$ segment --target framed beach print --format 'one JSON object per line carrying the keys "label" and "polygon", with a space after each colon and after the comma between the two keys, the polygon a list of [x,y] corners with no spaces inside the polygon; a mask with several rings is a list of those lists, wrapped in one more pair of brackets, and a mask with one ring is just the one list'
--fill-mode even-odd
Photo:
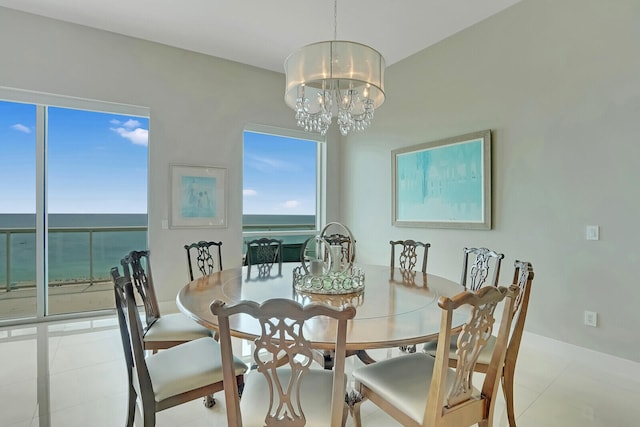
{"label": "framed beach print", "polygon": [[218,167],[206,166],[170,165],[171,190],[170,213],[170,228],[205,228],[226,227],[227,222],[226,193],[227,169]]}
{"label": "framed beach print", "polygon": [[491,229],[491,130],[485,130],[459,136],[398,149],[392,151],[392,222],[394,226],[472,229]]}

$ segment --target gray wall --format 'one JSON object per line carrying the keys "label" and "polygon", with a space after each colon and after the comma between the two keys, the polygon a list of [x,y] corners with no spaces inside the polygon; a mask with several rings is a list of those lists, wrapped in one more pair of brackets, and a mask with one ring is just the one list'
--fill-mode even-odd
{"label": "gray wall", "polygon": [[[597,0],[525,0],[503,12],[387,69],[386,79],[387,102],[377,111],[372,128],[342,142],[343,172],[342,217],[357,238],[359,262],[387,264],[390,239],[411,238],[431,242],[429,271],[459,281],[463,246],[486,246],[506,254],[502,282],[511,278],[514,259],[532,261],[536,275],[526,329],[531,332],[640,362],[640,341],[638,333],[640,290],[636,270],[640,257],[636,223],[640,215],[640,169],[640,2],[634,0],[601,1]],[[399,228],[391,226],[391,149],[486,129],[493,129],[493,231]],[[583,326],[583,310],[598,311],[600,324],[596,329]],[[585,225],[600,225],[600,241],[585,241]]]}
{"label": "gray wall", "polygon": [[[429,271],[458,281],[462,246],[487,246],[507,254],[502,279],[509,279],[514,258],[532,261],[536,274],[527,326],[528,331],[640,362],[640,344],[634,329],[639,319],[637,307],[640,291],[633,271],[640,257],[633,220],[640,217],[640,202],[637,191],[640,123],[640,3],[635,0],[604,2],[597,0],[525,0],[515,6],[387,69],[387,99],[367,132],[347,137],[337,145],[335,132],[329,143],[329,220],[342,219],[357,237],[359,263],[388,264],[388,240],[409,237],[432,242]],[[168,47],[0,8],[0,86],[146,106],[151,108],[149,234],[159,298],[170,302],[186,279],[182,244],[203,238],[223,239],[225,262],[229,267],[239,264],[241,252],[241,131],[247,122],[294,128],[291,111],[282,103],[284,75]],[[391,226],[391,149],[484,129],[493,129],[493,231],[395,228]],[[224,165],[229,168],[229,225],[225,230],[165,230],[160,226],[168,211],[169,163]],[[599,328],[588,328],[581,323],[584,309],[600,312]],[[586,224],[601,225],[601,241],[585,241]]]}
{"label": "gray wall", "polygon": [[[97,30],[0,8],[0,86],[106,101],[150,107],[149,180],[149,247],[151,251],[154,277],[160,300],[171,302],[188,277],[184,244],[199,240],[222,240],[225,267],[239,266],[242,258],[242,133],[245,124],[262,124],[295,129],[294,113],[284,104],[284,75],[208,56]],[[169,167],[171,163],[192,165],[212,165],[228,167],[228,227],[223,229],[176,230],[162,228],[162,221],[168,219],[169,199]],[[337,145],[328,142],[328,192],[335,193],[339,177]],[[337,208],[329,199],[327,217],[336,221]]]}

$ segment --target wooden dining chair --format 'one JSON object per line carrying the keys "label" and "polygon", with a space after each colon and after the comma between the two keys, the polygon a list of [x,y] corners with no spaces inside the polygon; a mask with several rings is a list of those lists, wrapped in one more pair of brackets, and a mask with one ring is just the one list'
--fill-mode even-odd
{"label": "wooden dining chair", "polygon": [[[505,357],[516,289],[501,287],[484,287],[475,292],[465,291],[451,298],[440,296],[438,304],[442,311],[436,358],[420,352],[388,359],[354,370],[353,376],[362,399],[354,402],[352,409],[355,427],[361,427],[360,406],[364,400],[370,400],[403,425],[416,427],[433,426],[463,427],[477,424],[481,427],[491,426],[493,422],[495,399]],[[501,317],[506,320],[501,322],[487,372],[480,391],[473,386],[474,367],[479,354],[487,344],[495,322],[494,313],[500,301],[505,301]],[[449,368],[450,346],[454,314],[459,309],[470,310],[469,320],[462,327],[456,347],[457,364],[455,368]]]}
{"label": "wooden dining chair", "polygon": [[247,277],[250,277],[252,267],[255,266],[258,271],[258,277],[264,277],[269,276],[274,265],[278,263],[278,275],[282,275],[282,240],[267,238],[260,238],[247,242],[247,251],[246,255],[247,269]]}
{"label": "wooden dining chair", "polygon": [[345,264],[349,264],[355,262],[355,241],[349,236],[339,233],[332,234],[323,236],[324,240],[331,246],[341,246],[341,254],[340,263]]}
{"label": "wooden dining chair", "polygon": [[[337,427],[345,425],[348,408],[345,402],[345,358],[347,321],[355,316],[356,310],[350,305],[341,309],[319,304],[302,305],[292,300],[284,299],[270,299],[261,304],[251,301],[244,301],[228,306],[216,299],[210,306],[212,313],[218,317],[225,387],[225,397],[228,427],[297,426],[308,426]],[[261,335],[255,339],[254,360],[258,368],[248,376],[240,403],[237,398],[236,383],[233,376],[230,316],[245,314],[257,319],[260,325]],[[325,327],[327,340],[336,342],[334,371],[319,369],[309,369],[313,359],[313,350],[304,335],[306,322]],[[284,357],[287,362],[284,366],[280,366]]]}
{"label": "wooden dining chair", "polygon": [[124,276],[131,280],[144,308],[145,318],[143,332],[144,349],[155,351],[165,349],[199,338],[212,336],[212,331],[198,324],[193,320],[181,313],[172,313],[161,316],[153,282],[153,277],[151,271],[150,259],[148,250],[142,251],[132,251],[121,260]]}
{"label": "wooden dining chair", "polygon": [[[501,262],[505,255],[486,248],[469,248],[465,247],[463,250],[463,262],[461,284],[465,289],[475,291],[485,284],[489,275],[489,271],[493,269],[492,280],[488,283],[492,286],[498,286]],[[471,264],[468,262],[473,258]]]}
{"label": "wooden dining chair", "polygon": [[[212,407],[215,401],[207,399],[215,393],[224,390],[220,345],[211,337],[200,338],[146,357],[143,345],[142,323],[136,303],[132,284],[129,278],[121,276],[116,266],[110,270],[114,287],[115,303],[128,377],[128,405],[126,427],[133,427],[138,398],[141,404],[142,426],[147,427],[155,426],[156,412],[205,396],[205,406]],[[231,379],[234,383],[234,390],[242,390],[247,365],[235,358],[230,361]]]}
{"label": "wooden dining chair", "polygon": [[[415,284],[416,269],[418,265],[419,256],[418,251],[422,247],[421,267],[420,271],[425,275],[427,266],[428,255],[428,251],[431,245],[428,243],[408,239],[404,240],[390,241],[391,251],[390,271],[392,279],[395,272],[395,263],[397,258],[400,272],[404,283]],[[398,346],[401,351],[412,353],[416,352],[416,344]],[[400,253],[396,256],[396,246],[402,247]]]}
{"label": "wooden dining chair", "polygon": [[[199,270],[202,276],[208,275],[223,269],[221,251],[222,242],[208,241],[201,241],[188,244],[183,246],[186,251],[189,277],[190,282],[194,280],[194,267],[193,262],[195,259],[197,269]],[[192,251],[194,256],[192,258]]]}
{"label": "wooden dining chair", "polygon": [[[510,427],[516,427],[513,392],[514,392],[514,380],[516,363],[523,333],[529,302],[531,287],[534,276],[532,264],[524,261],[516,260],[514,266],[513,284],[517,285],[518,289],[515,298],[512,323],[513,327],[509,336],[504,366],[501,372],[502,389],[506,404],[508,422]],[[475,371],[485,373],[489,370],[491,352],[496,342],[496,337],[491,335],[486,346],[480,353],[475,367]],[[436,353],[436,347],[434,343],[427,343],[423,346],[425,352],[435,357]],[[455,367],[456,363],[455,355],[450,352],[449,366]],[[452,339],[451,345],[454,352],[456,343]]]}
{"label": "wooden dining chair", "polygon": [[430,247],[430,243],[425,243],[418,241],[409,239],[405,240],[390,241],[391,249],[391,258],[390,267],[393,271],[395,267],[396,259],[396,246],[400,246],[402,248],[398,256],[399,269],[407,271],[415,271],[418,264],[418,248],[422,248],[422,262],[420,271],[424,274],[426,274],[428,255],[428,251]]}

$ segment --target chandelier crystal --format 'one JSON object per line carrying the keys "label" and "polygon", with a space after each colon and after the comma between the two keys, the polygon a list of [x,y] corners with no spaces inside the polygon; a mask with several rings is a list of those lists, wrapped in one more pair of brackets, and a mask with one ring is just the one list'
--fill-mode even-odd
{"label": "chandelier crystal", "polygon": [[346,135],[351,131],[362,131],[370,125],[375,111],[385,100],[383,79],[384,79],[385,60],[379,52],[368,46],[356,42],[332,40],[310,44],[291,54],[285,61],[284,65],[286,77],[285,103],[294,110],[297,125],[308,131],[325,135],[335,116],[342,135]]}

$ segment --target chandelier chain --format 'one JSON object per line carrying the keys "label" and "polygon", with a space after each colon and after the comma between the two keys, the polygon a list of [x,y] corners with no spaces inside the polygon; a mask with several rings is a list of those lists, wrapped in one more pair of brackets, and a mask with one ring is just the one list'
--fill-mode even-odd
{"label": "chandelier chain", "polygon": [[337,40],[337,0],[334,0],[334,40]]}

